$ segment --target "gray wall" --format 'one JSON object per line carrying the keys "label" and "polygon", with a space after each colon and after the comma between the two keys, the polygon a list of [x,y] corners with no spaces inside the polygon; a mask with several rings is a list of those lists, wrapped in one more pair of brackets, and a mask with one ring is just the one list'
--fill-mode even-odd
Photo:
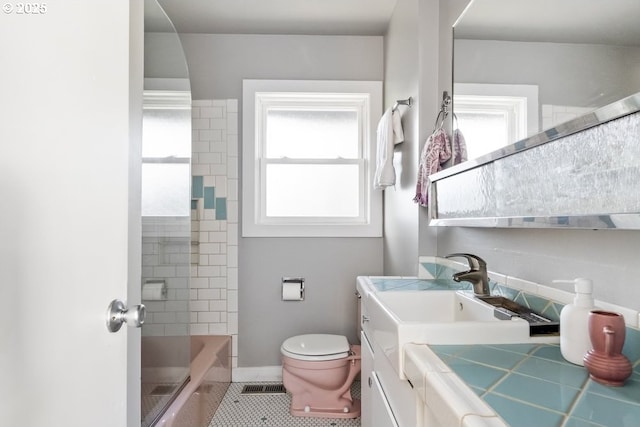
{"label": "gray wall", "polygon": [[417,275],[418,237],[418,211],[415,204],[412,200],[415,195],[415,189],[420,141],[418,123],[418,119],[421,106],[419,94],[419,43],[418,0],[399,0],[397,4],[384,40],[385,60],[385,82],[384,87],[385,109],[393,106],[396,100],[413,97],[414,103],[412,109],[402,106],[398,109],[401,114],[405,141],[396,146],[394,154],[394,165],[396,172],[396,183],[395,188],[390,187],[384,190],[384,272],[389,275]]}
{"label": "gray wall", "polygon": [[[238,365],[244,367],[280,365],[279,349],[283,340],[291,336],[304,333],[345,333],[351,342],[357,341],[356,300],[354,295],[356,275],[380,275],[383,269],[382,238],[240,238],[239,243],[239,314]],[[243,35],[220,35],[182,34],[181,38],[189,67],[193,99],[242,99],[242,79],[298,79],[383,80],[383,37]],[[303,276],[306,280],[306,300],[302,302],[281,302],[280,297],[280,281],[282,276]]]}
{"label": "gray wall", "polygon": [[635,93],[640,89],[640,48],[636,47],[558,43],[543,43],[477,40],[455,40],[455,82],[472,83],[534,84],[539,85],[539,103],[583,107],[599,107]]}

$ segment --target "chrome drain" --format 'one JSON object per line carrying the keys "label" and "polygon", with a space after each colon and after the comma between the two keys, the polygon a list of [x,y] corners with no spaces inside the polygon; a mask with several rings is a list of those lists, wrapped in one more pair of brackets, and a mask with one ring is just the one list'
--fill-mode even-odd
{"label": "chrome drain", "polygon": [[250,384],[245,386],[244,385],[240,394],[250,395],[267,394],[283,394],[287,392],[283,384]]}

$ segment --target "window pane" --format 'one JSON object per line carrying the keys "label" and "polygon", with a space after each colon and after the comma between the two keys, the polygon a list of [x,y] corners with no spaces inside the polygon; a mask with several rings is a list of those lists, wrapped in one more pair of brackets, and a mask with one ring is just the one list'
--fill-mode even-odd
{"label": "window pane", "polygon": [[142,186],[141,190],[142,194],[142,216],[186,216],[190,215],[190,203],[189,199],[190,191],[190,169],[189,164],[148,164],[142,163]]}
{"label": "window pane", "polygon": [[326,159],[334,159],[339,157],[351,159],[358,158],[359,150],[358,116],[356,111],[334,111],[301,109],[297,110],[269,109],[267,113],[265,150],[267,158],[280,158],[284,157],[295,158]]}
{"label": "window pane", "polygon": [[142,156],[162,158],[171,156],[187,158],[191,157],[191,113],[189,109],[145,109],[143,115],[143,133]]}
{"label": "window pane", "polygon": [[467,146],[468,158],[473,159],[508,145],[509,141],[508,135],[509,127],[508,117],[506,113],[499,111],[465,112],[460,112],[456,111],[456,115],[459,127],[462,131],[467,142]]}
{"label": "window pane", "polygon": [[266,173],[266,216],[271,217],[359,217],[359,165],[292,165],[272,164],[267,166]]}

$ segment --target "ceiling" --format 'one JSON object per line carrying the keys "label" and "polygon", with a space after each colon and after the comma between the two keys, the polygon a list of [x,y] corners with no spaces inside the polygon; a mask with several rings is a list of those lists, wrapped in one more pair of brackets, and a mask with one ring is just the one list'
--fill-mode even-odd
{"label": "ceiling", "polygon": [[179,33],[236,34],[285,34],[308,35],[384,35],[397,0],[158,0],[170,18]]}
{"label": "ceiling", "polygon": [[456,38],[522,41],[577,43],[606,44],[611,45],[636,46],[640,45],[640,0],[475,0],[465,11],[455,27]]}

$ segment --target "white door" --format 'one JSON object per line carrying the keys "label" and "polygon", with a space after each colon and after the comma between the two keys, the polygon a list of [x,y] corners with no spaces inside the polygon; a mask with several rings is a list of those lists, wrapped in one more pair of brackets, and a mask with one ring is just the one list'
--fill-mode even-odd
{"label": "white door", "polygon": [[139,425],[139,330],[125,327],[118,333],[108,333],[105,322],[106,307],[116,297],[132,304],[139,304],[140,250],[139,209],[139,153],[142,86],[142,2],[123,0],[57,0],[44,3],[4,2],[0,16],[0,304],[0,426],[43,427],[114,427]]}

